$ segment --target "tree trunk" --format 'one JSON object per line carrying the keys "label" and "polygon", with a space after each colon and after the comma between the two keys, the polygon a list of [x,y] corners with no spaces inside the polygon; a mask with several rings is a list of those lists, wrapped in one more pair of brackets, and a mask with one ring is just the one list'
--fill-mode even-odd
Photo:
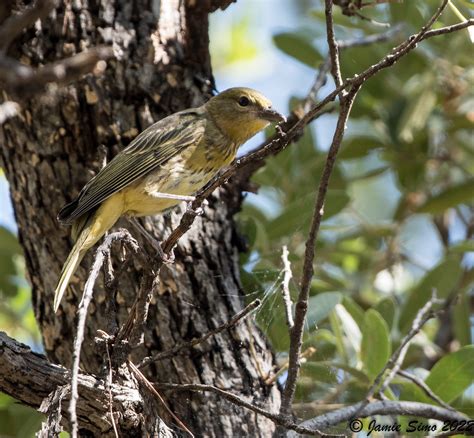
{"label": "tree trunk", "polygon": [[[48,358],[53,362],[70,367],[76,324],[76,313],[93,255],[86,257],[73,282],[74,293],[68,292],[57,315],[52,312],[53,291],[62,265],[71,247],[68,228],[58,225],[56,214],[61,206],[72,199],[102,164],[130,142],[141,130],[169,113],[200,104],[209,95],[212,78],[208,48],[208,14],[218,7],[226,7],[231,0],[166,1],[126,0],[76,1],[63,3],[35,28],[29,30],[10,48],[10,55],[34,66],[53,61],[101,44],[112,45],[115,52],[105,71],[89,75],[76,84],[57,90],[53,87],[42,97],[32,98],[25,102],[21,114],[0,127],[0,163],[7,175],[32,289],[34,309]],[[240,242],[232,217],[240,205],[240,193],[221,190],[181,240],[175,251],[176,262],[162,269],[149,311],[143,342],[130,356],[136,364],[144,357],[170,348],[179,342],[201,336],[227,320],[242,308],[244,300],[239,274],[238,247]],[[272,411],[277,411],[280,397],[277,387],[264,385],[257,369],[269,372],[273,364],[273,357],[264,337],[254,325],[243,323],[223,332],[195,348],[147,367],[146,376],[154,382],[193,383],[212,384],[249,397]],[[197,436],[270,436],[274,429],[270,421],[209,394],[176,392],[164,394],[171,409]],[[110,289],[97,284],[87,322],[81,369],[103,377],[108,366],[104,353],[94,340],[99,329],[113,335],[124,322],[140,286],[142,267],[133,261],[123,268],[112,297]],[[179,211],[162,218],[147,218],[146,222],[161,239],[179,222]],[[83,421],[80,425],[83,434],[95,435],[96,430]],[[133,436],[135,429],[120,424],[122,436]],[[118,248],[114,247],[114,264],[119,267]],[[256,354],[250,354],[251,343],[255,346]],[[142,425],[141,430],[154,430]]]}

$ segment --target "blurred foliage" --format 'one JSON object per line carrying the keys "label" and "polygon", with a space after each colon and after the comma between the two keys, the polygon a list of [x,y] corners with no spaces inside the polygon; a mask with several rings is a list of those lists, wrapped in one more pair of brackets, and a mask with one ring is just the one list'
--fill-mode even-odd
{"label": "blurred foliage", "polygon": [[[314,403],[306,416],[313,416],[319,404],[323,413],[325,404],[354,402],[364,398],[371,383],[410,328],[417,313],[436,289],[439,298],[458,298],[441,320],[429,321],[410,347],[402,368],[422,378],[439,397],[472,417],[474,410],[473,362],[474,358],[472,315],[474,288],[473,252],[474,206],[473,84],[472,47],[467,30],[422,42],[414,52],[368,81],[360,92],[353,109],[348,130],[331,179],[317,248],[304,348],[312,345],[318,350],[303,366],[297,393],[296,407]],[[294,301],[297,296],[307,233],[311,219],[317,187],[330,141],[314,129],[307,129],[299,141],[269,161],[253,180],[260,185],[259,196],[250,196],[240,216],[241,231],[248,237],[249,253],[242,255],[243,279],[250,296],[261,295],[264,304],[256,319],[285,363],[289,341],[281,294],[282,266],[281,247],[288,245],[294,278],[291,288]],[[344,78],[354,75],[378,61],[406,36],[419,30],[439,4],[435,1],[417,2],[405,1],[374,5],[363,9],[363,15],[379,23],[404,24],[403,34],[387,42],[342,50],[341,63]],[[304,29],[286,29],[274,36],[274,44],[286,55],[317,70],[327,55],[326,43],[320,32],[308,32]],[[335,13],[337,39],[354,39],[383,32],[387,29],[356,17],[345,17],[337,7]],[[412,400],[436,404],[411,381],[398,377],[385,394],[389,399]],[[306,11],[317,29],[325,29],[324,6],[321,1],[317,7]],[[457,23],[460,18],[448,8],[435,27]],[[454,1],[464,16],[472,16],[472,3]],[[335,118],[332,114],[318,124],[334,126]],[[294,96],[288,104],[290,109],[306,96]],[[324,97],[327,86],[318,95]]]}
{"label": "blurred foliage", "polygon": [[44,416],[41,414],[30,408],[20,404],[10,397],[0,392],[0,437],[18,438],[33,437],[40,427]]}
{"label": "blurred foliage", "polygon": [[[31,300],[31,291],[25,279],[25,266],[23,254],[16,235],[5,227],[0,226],[0,330],[6,332],[9,336],[33,346],[34,350],[41,350],[41,340],[32,309]],[[35,432],[39,429],[43,416],[30,408],[16,403],[14,399],[0,392],[0,437],[16,437],[21,438],[34,436]],[[0,174],[0,178],[4,178],[4,174]]]}
{"label": "blurred foliage", "polygon": [[252,37],[250,30],[252,26],[252,21],[255,17],[247,14],[234,21],[231,27],[225,33],[221,27],[226,25],[215,21],[215,26],[211,27],[211,33],[210,37],[211,51],[213,55],[213,68],[218,69],[224,66],[228,66],[238,62],[246,61],[250,61],[256,58],[259,52],[257,43]]}

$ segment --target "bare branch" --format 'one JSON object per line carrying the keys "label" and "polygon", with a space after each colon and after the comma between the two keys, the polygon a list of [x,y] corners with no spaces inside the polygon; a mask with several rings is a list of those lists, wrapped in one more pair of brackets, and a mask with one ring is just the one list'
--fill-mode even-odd
{"label": "bare branch", "polygon": [[93,48],[68,58],[35,69],[8,57],[0,56],[0,80],[4,89],[9,93],[22,97],[27,96],[42,91],[48,83],[66,84],[75,80],[92,71],[98,65],[100,71],[105,69],[105,60],[113,57],[113,50],[109,47],[103,46]]}
{"label": "bare branch", "polygon": [[340,50],[355,47],[365,46],[388,41],[400,35],[401,35],[404,25],[403,23],[391,27],[388,31],[377,34],[370,35],[360,38],[340,40],[337,41],[337,44]]}
{"label": "bare branch", "polygon": [[240,396],[212,385],[196,384],[184,384],[162,383],[155,383],[154,385],[159,388],[164,390],[181,391],[197,391],[212,392],[219,395],[237,405],[250,410],[271,420],[276,424],[298,433],[311,435],[328,437],[333,436],[324,434],[314,429],[310,428],[302,427],[296,424],[291,420],[284,418],[280,415],[269,412],[264,409],[246,401]]}
{"label": "bare branch", "polygon": [[[22,403],[38,410],[47,398],[54,404],[55,397],[54,393],[59,388],[66,388],[69,393],[70,373],[66,368],[50,363],[45,356],[31,351],[29,347],[14,340],[0,331],[0,391],[10,395]],[[88,374],[79,374],[77,379],[81,395],[77,405],[77,413],[82,422],[86,422],[90,431],[98,435],[112,427],[108,417],[109,403],[107,389],[102,380]],[[122,412],[120,420],[122,425],[127,425],[137,424],[140,420],[135,412],[143,412],[144,402],[137,389],[113,383],[110,387],[115,403],[120,403],[128,399],[131,408]],[[67,406],[69,402],[66,396],[62,402]],[[43,408],[48,409],[45,403]]]}
{"label": "bare branch", "polygon": [[[328,428],[355,418],[363,418],[375,415],[401,415],[440,420],[441,421],[464,421],[468,419],[461,413],[432,405],[423,403],[404,401],[377,401],[364,406],[361,402],[351,406],[342,408],[316,417],[312,419],[304,421],[299,425],[309,428],[315,428],[320,430],[324,430]],[[289,436],[295,438],[294,433],[289,433]]]}
{"label": "bare branch", "polygon": [[195,437],[192,432],[188,428],[173,412],[163,398],[158,392],[153,385],[141,372],[131,361],[128,361],[128,365],[131,370],[136,377],[138,381],[148,389],[164,407],[168,413],[175,421],[179,426],[182,429],[186,432],[193,438]]}
{"label": "bare branch", "polygon": [[163,390],[180,391],[193,391],[212,392],[228,400],[236,405],[250,410],[271,420],[276,424],[289,430],[289,436],[296,437],[295,433],[313,436],[332,437],[340,437],[345,435],[327,434],[321,431],[351,419],[356,418],[356,414],[361,418],[377,415],[402,415],[441,420],[462,421],[468,419],[464,415],[455,411],[427,404],[415,402],[379,401],[363,407],[361,402],[351,406],[341,408],[298,424],[294,423],[289,417],[272,413],[245,400],[241,397],[226,390],[212,385],[191,384],[156,383],[153,385]]}
{"label": "bare branch", "polygon": [[299,374],[300,362],[300,354],[303,341],[304,325],[308,308],[309,292],[314,271],[313,264],[315,253],[315,245],[321,222],[324,211],[324,203],[329,184],[329,181],[343,137],[350,112],[358,90],[360,86],[354,86],[348,94],[342,98],[341,104],[341,108],[332,143],[330,147],[316,197],[311,224],[307,240],[305,246],[305,250],[301,286],[296,305],[294,326],[290,335],[289,366],[288,376],[283,393],[282,402],[280,410],[281,414],[289,415],[295,392],[297,378]]}
{"label": "bare branch", "polygon": [[211,337],[216,335],[223,331],[236,325],[241,320],[249,315],[249,314],[260,306],[261,301],[257,299],[252,302],[226,322],[215,329],[210,331],[201,337],[190,340],[192,341],[178,343],[171,349],[157,354],[151,357],[144,358],[137,368],[141,368],[154,362],[175,356],[183,350],[193,347],[204,342]]}
{"label": "bare branch", "polygon": [[103,242],[96,251],[95,259],[90,271],[90,273],[85,285],[83,297],[79,306],[78,313],[78,319],[76,336],[74,341],[73,356],[73,361],[71,373],[71,397],[69,405],[69,410],[71,426],[71,434],[73,438],[78,437],[78,423],[76,409],[77,409],[78,389],[78,380],[81,348],[84,337],[84,332],[88,308],[93,296],[93,289],[101,268],[105,260],[106,254],[110,252],[111,245],[118,240],[127,240],[133,246],[138,248],[138,244],[125,229],[107,235]]}
{"label": "bare branch", "polygon": [[115,421],[113,409],[113,399],[111,387],[113,382],[113,373],[108,340],[106,340],[105,344],[107,357],[108,367],[107,377],[106,384],[108,390],[109,402],[109,407],[110,419],[113,426],[114,434],[116,438],[120,438],[119,437],[117,426]]}
{"label": "bare branch", "polygon": [[[361,38],[357,38],[348,40],[337,40],[336,43],[339,49],[343,50],[354,47],[365,46],[381,42],[385,42],[390,40],[401,34],[403,28],[403,24],[399,24],[385,32]],[[313,85],[308,93],[301,106],[302,106],[304,113],[309,111],[316,101],[318,92],[326,83],[327,79],[327,75],[331,68],[331,58],[328,56],[320,66]]]}
{"label": "bare branch", "polygon": [[471,19],[458,23],[454,25],[444,27],[437,29],[431,30],[426,32],[421,40],[424,40],[432,37],[446,34],[458,31],[469,27],[474,25],[474,19],[471,18]]}
{"label": "bare branch", "polygon": [[[354,80],[347,96],[341,96],[341,109],[332,143],[328,153],[315,202],[312,221],[306,244],[300,293],[297,301],[295,313],[295,324],[291,333],[289,357],[289,369],[281,404],[280,412],[284,415],[289,415],[296,388],[296,384],[299,373],[300,363],[299,358],[303,341],[304,325],[308,308],[309,292],[314,269],[313,264],[315,253],[315,245],[323,214],[324,203],[332,171],[343,137],[346,125],[354,100],[361,85],[374,74],[397,60],[413,48],[440,15],[446,6],[448,0],[443,0],[442,4],[428,22],[415,37],[405,41],[395,49],[381,61],[368,69]],[[326,15],[329,29],[331,24],[326,10]],[[327,37],[330,47],[333,42],[330,36]],[[333,52],[331,56],[337,56],[333,46]],[[340,85],[332,94],[344,85]]]}
{"label": "bare branch", "polygon": [[327,75],[331,68],[331,61],[328,56],[320,66],[314,82],[311,88],[303,102],[302,106],[304,113],[307,113],[315,103],[317,100],[317,96],[320,89],[326,84],[327,80]]}
{"label": "bare branch", "polygon": [[282,283],[282,292],[285,311],[287,324],[290,330],[293,328],[294,324],[292,309],[292,304],[289,287],[289,284],[292,277],[291,265],[288,258],[289,254],[288,249],[285,244],[282,249],[282,255],[281,257],[283,264],[284,277]]}
{"label": "bare branch", "polygon": [[[334,79],[336,87],[340,87],[342,84],[342,78],[340,64],[338,43],[337,43],[334,32],[332,9],[333,5],[333,0],[325,0],[325,9],[326,25],[327,41],[329,49],[329,56],[331,64],[331,73]],[[341,90],[342,95],[345,90]]]}

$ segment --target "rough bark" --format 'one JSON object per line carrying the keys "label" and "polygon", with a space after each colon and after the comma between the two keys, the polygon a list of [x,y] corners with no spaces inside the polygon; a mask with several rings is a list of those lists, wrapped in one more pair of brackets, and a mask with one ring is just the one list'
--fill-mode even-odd
{"label": "rough bark", "polygon": [[[53,61],[100,44],[113,45],[114,57],[103,74],[89,75],[77,83],[60,90],[51,89],[46,95],[23,102],[21,114],[0,127],[0,163],[8,178],[22,245],[24,249],[29,279],[32,285],[34,311],[42,333],[46,354],[52,362],[70,366],[76,319],[75,314],[92,256],[86,257],[73,282],[74,293],[69,292],[58,314],[53,314],[52,303],[54,287],[61,267],[71,247],[68,228],[62,227],[56,222],[56,213],[63,204],[71,200],[82,186],[100,167],[104,158],[109,159],[140,131],[156,120],[172,112],[200,104],[209,93],[212,78],[208,48],[208,12],[231,3],[227,0],[190,1],[100,0],[90,1],[63,2],[40,26],[26,32],[10,49],[9,55],[35,66]],[[239,240],[232,217],[240,205],[240,194],[221,191],[176,248],[176,263],[161,270],[159,286],[151,304],[143,344],[133,352],[132,359],[137,362],[145,356],[169,349],[177,342],[199,336],[214,328],[242,309],[244,298],[239,276],[238,252]],[[147,375],[151,381],[212,384],[254,397],[255,402],[276,412],[279,402],[278,388],[263,384],[257,371],[257,365],[267,372],[272,366],[272,354],[264,338],[254,325],[240,324],[187,353],[147,367]],[[270,436],[273,430],[272,423],[214,397],[197,393],[171,393],[166,396],[171,409],[194,432],[208,436]],[[138,289],[141,268],[131,262],[121,274],[113,297],[107,296],[103,287],[97,287],[92,308],[89,313],[82,355],[82,370],[102,377],[107,367],[103,350],[93,341],[99,329],[111,334],[125,321]],[[163,236],[178,221],[179,211],[168,217],[145,220],[158,236]],[[250,341],[255,344],[257,358],[249,353]],[[83,423],[80,427],[94,435],[96,430]]]}

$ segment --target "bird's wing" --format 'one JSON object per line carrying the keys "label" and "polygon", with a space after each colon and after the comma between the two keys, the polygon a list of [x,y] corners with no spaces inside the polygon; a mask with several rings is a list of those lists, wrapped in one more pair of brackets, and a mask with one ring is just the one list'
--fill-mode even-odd
{"label": "bird's wing", "polygon": [[71,223],[78,218],[96,207],[109,197],[163,164],[186,148],[199,142],[204,134],[206,122],[205,117],[199,117],[199,112],[187,110],[168,117],[152,125],[136,137],[129,146],[112,159],[99,173],[86,184],[74,201],[62,208],[58,215],[58,220],[64,223]]}

